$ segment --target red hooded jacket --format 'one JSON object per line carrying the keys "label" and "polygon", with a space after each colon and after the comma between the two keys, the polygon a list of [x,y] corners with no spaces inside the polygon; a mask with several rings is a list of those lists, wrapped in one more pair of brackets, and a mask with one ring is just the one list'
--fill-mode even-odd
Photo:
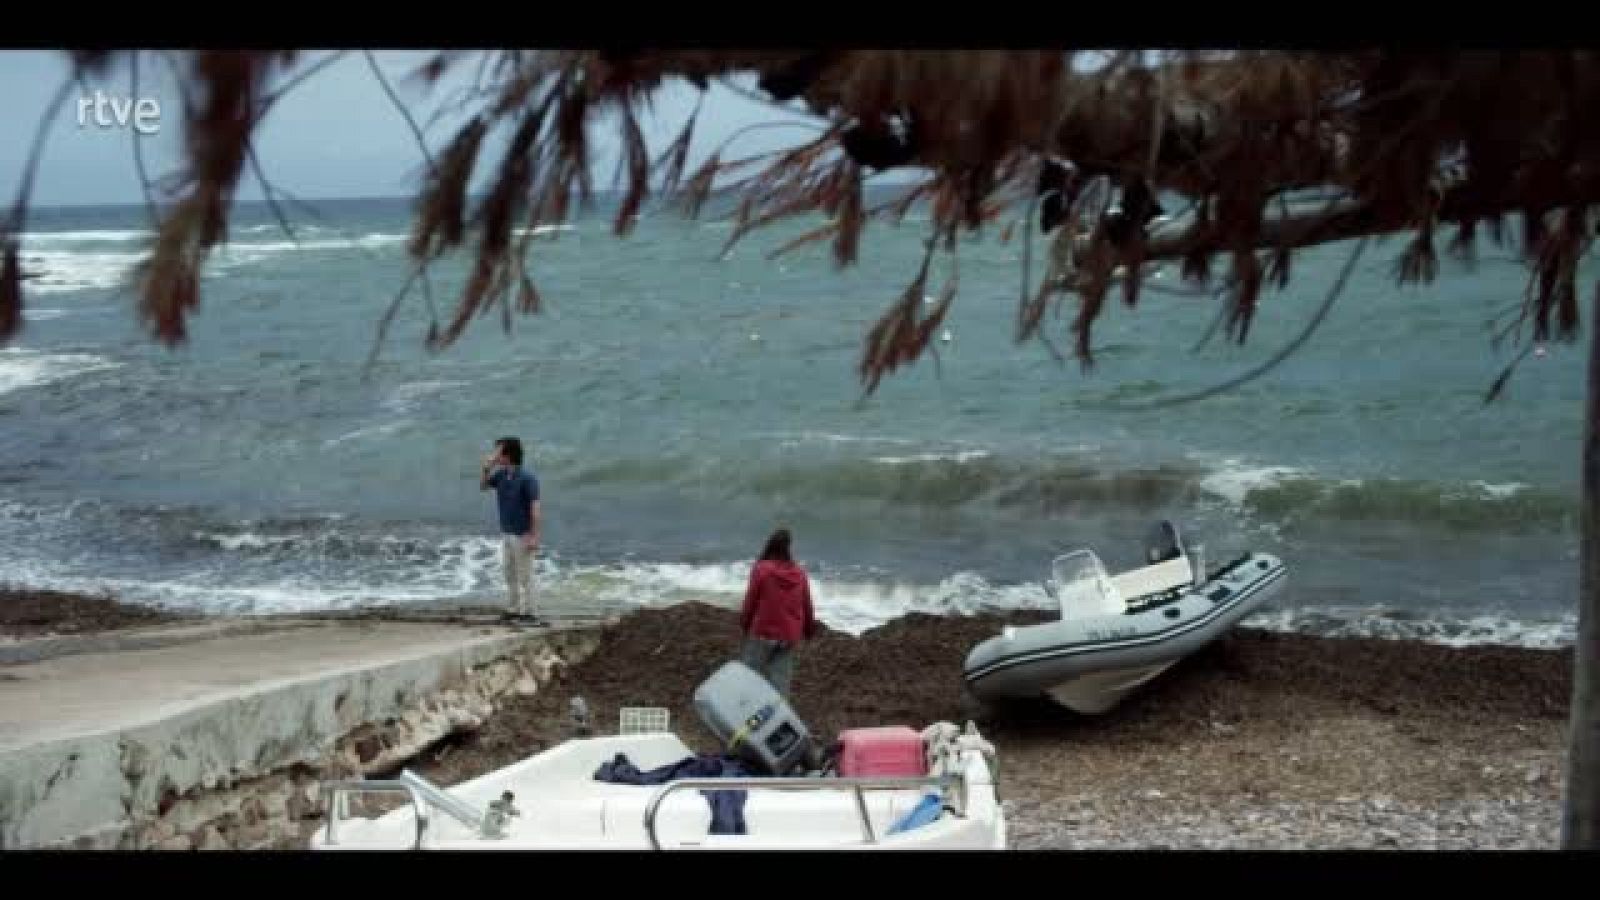
{"label": "red hooded jacket", "polygon": [[758,560],[752,569],[740,618],[741,630],[748,636],[794,643],[814,637],[818,624],[814,614],[807,575],[798,564],[779,560]]}

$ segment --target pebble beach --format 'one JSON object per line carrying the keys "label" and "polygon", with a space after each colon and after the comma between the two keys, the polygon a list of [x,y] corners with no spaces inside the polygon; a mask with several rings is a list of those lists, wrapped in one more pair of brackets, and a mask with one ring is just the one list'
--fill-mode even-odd
{"label": "pebble beach", "polygon": [[[944,617],[913,614],[856,637],[828,630],[802,649],[795,678],[793,704],[815,734],[829,738],[842,728],[889,723],[920,728],[938,720],[974,721],[998,749],[1012,845],[1017,850],[1138,849],[1333,849],[1502,850],[1558,848],[1571,650],[1448,646],[1378,639],[1326,638],[1240,629],[1174,668],[1107,715],[1086,719],[1043,702],[984,709],[964,696],[959,671],[966,649],[1004,625],[1037,621],[1037,614]],[[695,685],[738,651],[735,614],[708,604],[690,603],[632,613],[607,628],[599,649],[545,690],[504,707],[480,730],[437,747],[413,766],[426,776],[452,784],[514,761],[570,737],[569,698],[584,696],[600,728],[613,727],[624,704],[669,707],[674,728],[698,751],[719,749],[695,717],[690,701]]]}

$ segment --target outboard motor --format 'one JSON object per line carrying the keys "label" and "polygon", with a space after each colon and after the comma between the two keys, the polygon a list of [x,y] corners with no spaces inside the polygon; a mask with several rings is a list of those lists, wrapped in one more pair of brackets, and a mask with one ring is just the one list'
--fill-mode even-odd
{"label": "outboard motor", "polygon": [[1147,535],[1145,542],[1145,565],[1152,565],[1185,556],[1185,550],[1176,526],[1170,520],[1161,520],[1155,524]]}
{"label": "outboard motor", "polygon": [[700,719],[727,749],[757,770],[773,776],[785,776],[802,773],[807,767],[815,767],[818,757],[812,736],[785,699],[762,675],[736,659],[724,664],[695,690],[693,702]]}

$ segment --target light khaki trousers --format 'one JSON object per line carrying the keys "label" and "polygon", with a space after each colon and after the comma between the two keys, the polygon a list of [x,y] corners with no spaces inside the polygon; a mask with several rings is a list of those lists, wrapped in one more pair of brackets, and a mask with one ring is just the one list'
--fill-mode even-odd
{"label": "light khaki trousers", "polygon": [[503,535],[503,554],[504,572],[508,587],[508,611],[513,614],[533,615],[534,610],[532,572],[533,552],[524,546],[521,535]]}

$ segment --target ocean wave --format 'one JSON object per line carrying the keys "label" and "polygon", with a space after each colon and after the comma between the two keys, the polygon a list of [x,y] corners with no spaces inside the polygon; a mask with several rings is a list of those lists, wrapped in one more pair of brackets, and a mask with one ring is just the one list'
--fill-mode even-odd
{"label": "ocean wave", "polygon": [[[45,507],[0,499],[0,528],[13,535],[45,536],[44,551],[17,549],[0,563],[0,581],[88,592],[111,588],[134,600],[211,614],[270,614],[342,609],[366,605],[452,604],[497,605],[503,596],[502,549],[499,536],[431,530],[408,523],[358,523],[335,513],[221,523],[213,512],[191,507],[118,507],[90,499]],[[835,570],[823,563],[809,567],[818,617],[832,628],[856,635],[910,613],[956,616],[1011,610],[1052,610],[1055,604],[1039,581],[1000,582],[973,571],[956,571],[936,581],[913,581],[874,569]],[[1567,646],[1575,639],[1575,618],[1570,615],[1543,618],[1496,612],[1417,611],[1379,606],[1301,606],[1288,602],[1257,612],[1242,623],[1245,627],[1332,637],[1368,637],[1452,645]],[[567,562],[558,549],[538,560],[537,590],[553,607],[596,615],[696,600],[737,609],[752,565],[751,560]],[[79,532],[102,545],[101,527],[155,541],[159,552],[140,555],[162,561],[151,573],[132,578],[119,567],[107,577],[87,576],[81,568],[97,566],[96,556],[62,552],[49,536]]]}
{"label": "ocean wave", "polygon": [[[22,266],[28,278],[25,284],[28,292],[41,294],[113,289],[125,286],[134,268],[147,255],[141,250],[62,249],[63,245],[76,244],[113,243],[123,246],[144,234],[140,232],[66,232],[34,236],[41,249],[25,245]],[[295,251],[372,250],[398,245],[407,240],[408,235],[396,233],[370,233],[360,237],[260,241],[234,240],[213,248],[204,267],[208,274],[270,262]]]}
{"label": "ocean wave", "polygon": [[25,291],[31,294],[42,294],[111,289],[124,285],[133,268],[143,257],[141,253],[127,252],[29,251],[23,254],[22,268],[28,277],[24,283]]}
{"label": "ocean wave", "polygon": [[[1194,497],[1201,471],[1177,467],[1114,470],[1099,469],[1091,459],[1074,457],[1027,460],[965,450],[890,457],[857,458],[814,463],[781,462],[732,480],[739,489],[774,499],[823,497],[906,506],[990,506],[1033,515],[1057,515],[1074,509],[1119,507],[1145,510],[1167,507]],[[719,478],[727,483],[730,474],[719,471]]]}
{"label": "ocean wave", "polygon": [[664,484],[684,480],[700,466],[697,461],[682,457],[662,456],[642,459],[633,458],[607,461],[581,463],[568,474],[567,479],[573,485],[627,484]]}
{"label": "ocean wave", "polygon": [[1257,490],[1271,488],[1286,478],[1306,475],[1303,470],[1285,466],[1258,466],[1246,464],[1234,459],[1228,459],[1223,461],[1200,480],[1200,489],[1226,500],[1237,507],[1243,507],[1249,494]]}
{"label": "ocean wave", "polygon": [[1453,646],[1512,646],[1536,648],[1559,648],[1574,645],[1576,633],[1576,617],[1571,615],[1552,620],[1522,620],[1505,616],[1487,614],[1465,617],[1407,614],[1379,608],[1294,608],[1258,612],[1242,621],[1242,626],[1265,630],[1331,637],[1352,637],[1415,641]]}
{"label": "ocean wave", "polygon": [[[28,277],[24,287],[30,293],[43,294],[75,292],[89,290],[111,290],[127,287],[136,266],[147,257],[144,252],[118,251],[47,250],[26,252],[21,266]],[[209,275],[270,261],[296,245],[288,242],[230,243],[216,247],[206,261],[202,271]],[[357,246],[350,242],[306,242],[312,244]]]}
{"label": "ocean wave", "polygon": [[338,238],[305,240],[243,241],[231,242],[219,249],[236,248],[242,251],[276,254],[290,251],[311,250],[367,249],[399,244],[409,240],[409,235],[395,233],[370,233],[357,238]]}
{"label": "ocean wave", "polygon": [[120,577],[98,577],[64,574],[38,574],[24,582],[37,588],[72,592],[95,593],[109,590],[125,600],[176,611],[221,616],[254,616],[325,612],[364,608],[383,608],[409,604],[422,604],[438,599],[438,592],[395,585],[339,587],[313,581],[239,585],[220,580],[213,574],[186,580],[146,581]]}
{"label": "ocean wave", "polygon": [[[141,577],[86,575],[56,561],[17,559],[0,564],[0,580],[54,589],[92,592],[110,588],[130,600],[211,615],[261,615],[327,611],[369,606],[399,606],[484,598],[497,594],[501,581],[501,552],[498,540],[477,536],[442,539],[345,533],[333,528],[313,533],[276,533],[269,524],[258,530],[191,532],[186,536],[193,544],[211,549],[211,554],[190,554],[179,572]],[[541,585],[549,580],[550,561],[540,561]]]}
{"label": "ocean wave", "polygon": [[50,321],[71,315],[78,311],[71,310],[44,308],[24,309],[23,317],[25,321]]}
{"label": "ocean wave", "polygon": [[868,444],[913,445],[921,442],[911,439],[887,437],[875,435],[859,435],[809,430],[794,432],[785,431],[775,432],[757,432],[754,437],[776,438],[783,442],[785,446],[796,446],[806,444]]}
{"label": "ocean wave", "polygon": [[319,562],[403,562],[430,565],[442,561],[454,563],[474,554],[484,538],[466,537],[446,539],[355,531],[330,521],[314,521],[298,527],[269,521],[239,530],[190,530],[187,535],[195,541],[247,556],[274,558],[311,564]]}
{"label": "ocean wave", "polygon": [[409,420],[400,420],[356,429],[324,441],[323,447],[327,448],[369,437],[380,437],[392,434],[411,424]]}
{"label": "ocean wave", "polygon": [[1500,485],[1481,482],[1445,483],[1394,478],[1333,480],[1289,475],[1249,491],[1243,498],[1243,508],[1255,515],[1275,521],[1294,521],[1308,517],[1344,522],[1394,521],[1420,523],[1459,531],[1493,531],[1530,529],[1559,530],[1573,527],[1578,510],[1577,497],[1519,485]]}
{"label": "ocean wave", "polygon": [[672,455],[590,461],[569,475],[575,484],[673,484],[705,494],[763,498],[772,501],[871,503],[900,507],[996,509],[1023,516],[1058,516],[1084,510],[1183,514],[1223,509],[1272,532],[1313,521],[1344,523],[1386,521],[1449,531],[1569,531],[1578,507],[1576,497],[1519,483],[1328,478],[1298,467],[1253,464],[1231,459],[1218,462],[1192,460],[1140,467],[1106,468],[1092,452],[1030,459],[971,449],[949,449],[916,453],[808,460],[786,455],[734,459]]}
{"label": "ocean wave", "polygon": [[413,411],[420,402],[450,389],[470,386],[470,382],[445,380],[432,380],[399,384],[391,389],[380,402],[381,408],[392,413],[404,413]]}
{"label": "ocean wave", "polygon": [[[577,229],[571,224],[561,223],[563,224],[546,224],[533,227],[531,233],[535,236],[573,232]],[[513,228],[513,234],[520,236],[530,233],[529,229],[525,227]]]}
{"label": "ocean wave", "polygon": [[[0,566],[0,581],[51,589],[91,592],[110,589],[130,600],[214,615],[261,615],[454,602],[493,606],[502,599],[500,547],[496,538],[474,536],[432,541],[400,537],[281,534],[241,531],[197,535],[228,555],[304,558],[308,554],[342,556],[361,545],[360,555],[381,547],[392,561],[410,564],[373,573],[340,566],[338,576],[308,574],[251,581],[238,575],[238,565],[219,560],[214,568],[164,580],[85,576],[34,560],[12,560]],[[540,560],[536,590],[544,607],[597,615],[698,601],[736,610],[743,598],[750,562],[709,563],[638,562],[570,566],[549,558]],[[1575,641],[1575,616],[1541,620],[1491,614],[1452,617],[1443,613],[1418,614],[1380,608],[1289,607],[1259,611],[1242,621],[1240,627],[1339,638],[1373,638],[1463,646],[1569,647]],[[884,578],[837,577],[824,572],[811,576],[817,617],[832,629],[858,635],[911,613],[956,617],[1016,610],[1050,611],[1055,605],[1039,583],[993,583],[973,572],[958,572],[929,585]]]}
{"label": "ocean wave", "polygon": [[25,232],[20,237],[24,249],[36,244],[50,245],[92,243],[126,243],[144,240],[154,237],[154,232],[146,230],[75,230],[63,231]]}
{"label": "ocean wave", "polygon": [[889,465],[900,465],[924,463],[954,462],[958,464],[985,458],[991,455],[986,451],[961,451],[947,454],[933,453],[928,453],[905,456],[896,456],[874,457],[873,462]]}
{"label": "ocean wave", "polygon": [[1529,489],[1529,485],[1518,482],[1512,482],[1499,484],[1473,480],[1472,485],[1479,488],[1486,494],[1497,499],[1503,499]]}
{"label": "ocean wave", "polygon": [[[857,635],[908,613],[960,616],[998,609],[1048,609],[1052,602],[1039,584],[994,585],[975,573],[959,572],[931,585],[891,581],[868,581],[813,575],[810,582],[817,617],[831,628]],[[659,606],[690,600],[721,600],[723,605],[736,607],[742,600],[751,566],[750,562],[710,564],[638,563],[581,569],[568,575],[570,582],[587,583],[589,595],[624,607]]]}
{"label": "ocean wave", "polygon": [[[1457,617],[1440,614],[1420,615],[1379,608],[1277,608],[1258,612],[1240,623],[1245,627],[1332,637],[1364,637],[1425,642],[1453,646],[1495,645],[1546,648],[1570,646],[1575,639],[1576,617],[1568,616],[1553,620],[1530,620],[1491,614]],[[972,572],[958,572],[934,584],[836,579],[812,576],[813,595],[818,617],[831,628],[857,635],[911,613],[945,616],[965,616],[1008,610],[1052,611],[1057,605],[1040,583],[995,584]],[[658,563],[622,565],[606,573],[627,589],[624,599],[632,606],[653,606],[720,595],[725,605],[736,606],[743,595],[749,563],[696,565]]]}
{"label": "ocean wave", "polygon": [[89,373],[118,367],[120,364],[96,355],[72,353],[47,353],[17,348],[0,349],[0,395],[26,388],[39,386]]}

